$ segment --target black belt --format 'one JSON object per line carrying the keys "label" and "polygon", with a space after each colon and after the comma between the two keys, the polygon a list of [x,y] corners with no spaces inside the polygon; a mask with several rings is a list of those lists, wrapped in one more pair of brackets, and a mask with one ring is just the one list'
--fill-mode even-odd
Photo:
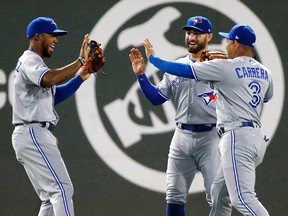
{"label": "black belt", "polygon": [[204,132],[212,130],[215,126],[216,128],[216,124],[200,124],[194,125],[188,124],[176,123],[176,125],[180,128],[184,130],[188,130],[194,132]]}
{"label": "black belt", "polygon": [[[241,122],[239,126],[240,127],[253,127],[254,129],[255,126],[253,122]],[[218,130],[218,134],[220,137],[226,132],[227,132],[224,127],[220,127]]]}
{"label": "black belt", "polygon": [[29,123],[22,123],[14,124],[14,126],[19,126],[27,124],[27,125],[31,124],[35,124],[39,123],[41,127],[46,128],[50,131],[52,132],[54,130],[55,126],[55,125],[49,122],[33,122]]}

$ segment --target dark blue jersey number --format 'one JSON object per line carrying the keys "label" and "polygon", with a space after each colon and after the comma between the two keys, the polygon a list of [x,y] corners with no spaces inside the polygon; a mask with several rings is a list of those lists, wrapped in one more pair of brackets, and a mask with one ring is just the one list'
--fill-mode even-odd
{"label": "dark blue jersey number", "polygon": [[257,81],[253,81],[248,85],[249,87],[253,92],[252,99],[249,103],[251,107],[256,108],[259,104],[261,102],[261,98],[259,94],[261,90],[261,86],[260,83],[256,82]]}

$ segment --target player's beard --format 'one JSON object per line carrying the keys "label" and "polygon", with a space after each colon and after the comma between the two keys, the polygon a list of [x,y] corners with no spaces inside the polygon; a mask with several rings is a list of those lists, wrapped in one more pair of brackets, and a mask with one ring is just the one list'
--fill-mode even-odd
{"label": "player's beard", "polygon": [[47,57],[47,58],[51,57],[51,54],[47,52],[44,52],[43,55],[43,57]]}
{"label": "player's beard", "polygon": [[43,57],[47,57],[47,58],[51,57],[52,53],[47,50],[49,49],[45,49],[43,52]]}
{"label": "player's beard", "polygon": [[52,53],[50,50],[49,52],[50,48],[50,47],[47,43],[43,42],[42,46],[43,54],[42,52],[43,57],[49,57],[47,58],[51,57]]}
{"label": "player's beard", "polygon": [[186,41],[186,46],[189,53],[194,53],[194,54],[199,52],[200,51],[204,50],[206,47],[206,42],[201,42],[197,43],[197,45],[193,47],[190,46],[188,41],[187,43]]}

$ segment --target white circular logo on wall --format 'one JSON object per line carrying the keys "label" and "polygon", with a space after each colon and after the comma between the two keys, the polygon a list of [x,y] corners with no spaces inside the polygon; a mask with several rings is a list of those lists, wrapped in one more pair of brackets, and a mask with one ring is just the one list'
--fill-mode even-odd
{"label": "white circular logo on wall", "polygon": [[[145,36],[151,38],[158,55],[170,59],[174,59],[179,56],[187,54],[186,48],[174,45],[165,39],[164,34],[169,28],[172,21],[180,17],[181,11],[169,5],[169,3],[191,3],[192,14],[193,12],[193,5],[200,5],[219,12],[225,15],[235,23],[244,23],[249,25],[255,30],[257,37],[256,47],[258,55],[262,63],[272,70],[274,85],[274,96],[271,102],[265,105],[263,110],[261,119],[263,124],[262,131],[271,140],[277,128],[282,112],[284,100],[284,73],[280,57],[274,41],[269,32],[259,18],[245,5],[237,0],[208,0],[204,1],[188,0],[179,1],[167,0],[144,1],[138,2],[133,0],[123,0],[116,4],[109,10],[104,15],[96,24],[90,33],[90,37],[100,42],[104,50],[110,40],[114,37],[117,30],[132,18],[143,11],[153,7],[163,5],[160,10],[153,15],[149,20],[134,27],[126,29],[119,34],[117,38],[117,45],[119,49],[123,49],[128,46],[139,46]],[[111,137],[102,121],[96,97],[96,79],[90,78],[79,90],[76,94],[76,103],[80,120],[84,131],[90,143],[95,151],[104,162],[114,171],[127,180],[141,187],[151,190],[164,193],[166,190],[166,173],[146,166],[133,159],[120,148]],[[162,108],[166,114],[168,123],[164,124],[151,114],[150,118],[153,124],[153,127],[140,126],[131,120],[128,113],[128,104],[132,101],[135,106],[135,111],[140,117],[143,113],[136,90],[138,87],[135,77],[135,83],[129,90],[123,100],[119,98],[104,106],[103,110],[118,136],[125,149],[128,148],[140,140],[143,134],[162,133],[173,130],[175,126],[174,117],[175,111],[171,103],[165,103]],[[197,174],[193,182],[189,192],[194,193],[204,191],[203,180],[201,175]],[[148,64],[146,70],[147,76],[152,77],[157,80],[155,75],[156,69]],[[116,68],[108,75],[113,77],[113,73],[122,73],[123,77],[130,71],[120,71]],[[211,48],[219,48],[224,49],[224,43],[208,45]],[[127,62],[118,64],[129,64],[129,68],[131,68],[127,52]],[[117,89],[111,86],[111,91],[117,91]],[[166,52],[172,48],[174,52]],[[273,109],[273,115],[268,111]],[[159,26],[159,20],[161,20],[161,26]]]}

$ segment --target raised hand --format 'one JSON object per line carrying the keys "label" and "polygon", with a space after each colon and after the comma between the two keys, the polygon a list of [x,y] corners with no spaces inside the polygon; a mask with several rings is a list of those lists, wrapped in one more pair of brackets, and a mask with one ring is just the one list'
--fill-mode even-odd
{"label": "raised hand", "polygon": [[134,48],[133,47],[130,51],[129,57],[130,59],[133,71],[136,75],[140,75],[144,73],[146,65],[143,57],[141,53],[138,49]]}
{"label": "raised hand", "polygon": [[153,48],[153,46],[148,38],[144,38],[143,43],[142,43],[145,49],[146,56],[148,59],[151,55],[155,54],[155,52]]}

